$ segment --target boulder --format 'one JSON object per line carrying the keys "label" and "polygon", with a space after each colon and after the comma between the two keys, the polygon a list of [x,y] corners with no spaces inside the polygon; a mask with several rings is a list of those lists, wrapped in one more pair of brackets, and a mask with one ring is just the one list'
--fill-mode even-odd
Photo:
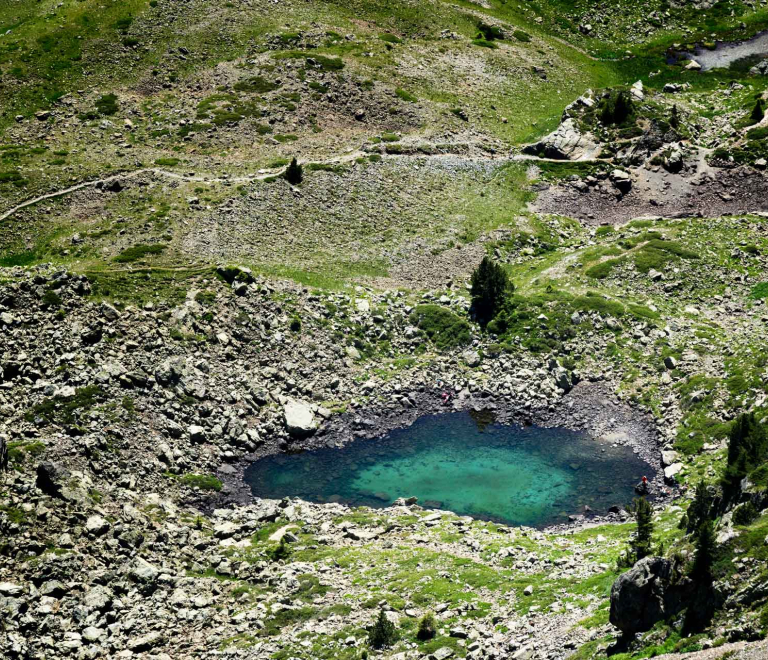
{"label": "boulder", "polygon": [[754,66],[749,71],[750,75],[768,75],[768,59],[764,59]]}
{"label": "boulder", "polygon": [[140,653],[148,651],[155,647],[165,643],[165,639],[161,632],[151,632],[144,635],[129,640],[128,644],[128,648],[135,653]]}
{"label": "boulder", "polygon": [[658,622],[675,615],[684,607],[692,585],[691,581],[677,576],[674,565],[671,561],[660,557],[647,557],[637,562],[634,567],[617,578],[611,589],[609,622],[628,635],[632,635],[649,630]]}
{"label": "boulder", "polygon": [[454,656],[454,650],[449,647],[441,647],[428,656],[428,660],[446,660]]}
{"label": "boulder", "polygon": [[557,129],[535,144],[527,146],[523,149],[523,153],[536,156],[563,160],[577,160],[596,156],[601,148],[588,136],[580,132],[573,118],[567,118],[559,125]]}
{"label": "boulder", "polygon": [[614,169],[611,174],[610,177],[615,186],[623,193],[628,193],[632,186],[632,180],[630,174],[624,170]]}
{"label": "boulder", "polygon": [[136,557],[131,563],[129,567],[128,572],[131,578],[138,582],[153,582],[158,577],[159,573],[158,569],[141,557]]}
{"label": "boulder", "polygon": [[58,464],[48,461],[39,464],[37,468],[36,486],[46,495],[67,501],[78,501],[82,499],[82,495],[77,487],[77,481],[68,470]]}
{"label": "boulder", "polygon": [[284,420],[287,431],[293,436],[298,437],[304,437],[312,434],[318,429],[318,424],[313,411],[309,404],[291,398],[284,406]]}
{"label": "boulder", "polygon": [[97,515],[93,515],[88,518],[86,522],[85,528],[88,533],[95,536],[101,536],[107,532],[110,528],[110,524],[103,518]]}
{"label": "boulder", "polygon": [[481,357],[477,351],[472,350],[464,352],[462,357],[468,367],[473,368],[478,366],[481,362]]}
{"label": "boulder", "polygon": [[676,359],[672,356],[668,356],[664,358],[664,365],[668,370],[672,370],[676,369],[678,364]]}
{"label": "boulder", "polygon": [[189,434],[191,442],[198,443],[206,442],[206,435],[205,430],[202,426],[196,425],[191,425],[188,429]]}
{"label": "boulder", "polygon": [[683,468],[683,464],[678,462],[679,463],[674,463],[664,468],[664,477],[665,481],[670,485],[674,485],[676,483],[676,479],[677,475],[681,472]]}
{"label": "boulder", "polygon": [[9,582],[0,582],[0,595],[8,597],[15,597],[20,596],[23,592],[23,587],[15,583]]}
{"label": "boulder", "polygon": [[243,266],[221,264],[217,266],[217,274],[230,284],[236,281],[248,283],[256,282],[252,270]]}
{"label": "boulder", "polygon": [[557,367],[552,374],[555,380],[555,385],[566,393],[570,392],[573,388],[573,384],[570,373],[563,367]]}
{"label": "boulder", "polygon": [[120,313],[115,307],[103,301],[100,307],[102,315],[109,321],[114,321],[118,319],[120,315]]}

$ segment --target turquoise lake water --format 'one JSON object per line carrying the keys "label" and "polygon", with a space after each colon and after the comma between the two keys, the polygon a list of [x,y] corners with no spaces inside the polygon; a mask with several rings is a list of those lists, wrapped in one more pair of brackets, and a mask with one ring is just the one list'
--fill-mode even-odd
{"label": "turquoise lake water", "polygon": [[274,499],[290,496],[316,502],[338,502],[354,506],[386,507],[399,497],[417,496],[422,506],[449,510],[460,514],[516,525],[545,526],[567,521],[568,514],[583,513],[585,505],[602,514],[611,506],[631,503],[636,485],[644,474],[652,479],[653,469],[626,447],[615,447],[570,430],[498,425],[480,415],[463,412],[422,417],[409,428],[397,430],[378,440],[357,440],[340,449],[324,449],[297,454],[279,454],[257,461],[247,468],[245,477],[255,496]]}

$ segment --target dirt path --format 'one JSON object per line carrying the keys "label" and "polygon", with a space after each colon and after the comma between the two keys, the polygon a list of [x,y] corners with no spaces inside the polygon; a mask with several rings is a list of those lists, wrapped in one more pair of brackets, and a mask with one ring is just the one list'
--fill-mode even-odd
{"label": "dirt path", "polygon": [[[44,201],[65,196],[86,188],[107,185],[114,182],[135,178],[145,174],[153,174],[171,179],[189,182],[221,183],[225,182],[234,183],[248,183],[266,179],[280,174],[281,170],[272,170],[256,174],[239,177],[214,177],[202,175],[186,175],[160,168],[144,168],[136,170],[115,174],[108,177],[82,182],[66,188],[41,195],[25,201],[0,214],[0,222],[4,221],[22,209],[32,206]],[[359,150],[323,161],[310,161],[325,165],[342,164],[351,161],[363,155]]]}
{"label": "dirt path", "polygon": [[[257,181],[262,181],[281,174],[282,169],[275,170],[237,177],[198,175],[187,175],[159,168],[144,168],[136,170],[123,172],[106,177],[83,182],[55,191],[34,197],[19,204],[0,214],[0,222],[4,221],[19,211],[47,200],[54,199],[68,195],[84,189],[107,185],[114,182],[132,179],[145,174],[151,174],[175,180],[196,183],[251,183]],[[357,150],[347,154],[320,161],[299,161],[303,165],[311,164],[326,165],[341,165],[369,155],[368,153]],[[448,157],[458,157],[454,154],[418,154],[387,155],[383,157],[390,159],[418,157],[436,159]],[[518,159],[518,157],[509,158],[497,156],[489,156],[485,157],[473,156],[464,158],[468,161],[489,161],[500,162]],[[529,157],[521,157],[521,161]]]}

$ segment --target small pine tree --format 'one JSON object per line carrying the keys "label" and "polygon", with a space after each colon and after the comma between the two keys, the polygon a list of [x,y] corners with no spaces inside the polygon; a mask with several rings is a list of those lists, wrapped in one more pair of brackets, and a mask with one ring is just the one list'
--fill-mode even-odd
{"label": "small pine tree", "polygon": [[749,413],[738,416],[730,430],[727,463],[722,480],[723,494],[726,502],[732,502],[739,493],[741,480],[764,459],[768,453],[768,435],[764,425],[759,424],[753,413]]}
{"label": "small pine tree", "polygon": [[471,276],[471,296],[473,309],[478,320],[482,325],[487,325],[499,311],[506,295],[514,290],[514,286],[510,281],[508,275],[502,266],[498,265],[486,255]]}
{"label": "small pine tree", "polygon": [[600,120],[605,125],[622,125],[629,117],[633,111],[632,101],[629,94],[624,89],[616,93],[610,92],[601,102]]}
{"label": "small pine tree", "polygon": [[437,628],[434,616],[430,611],[423,616],[419,622],[417,633],[417,639],[421,641],[427,641],[432,639],[436,636]]}
{"label": "small pine tree", "polygon": [[369,642],[372,648],[378,649],[390,646],[397,640],[397,634],[395,626],[389,619],[383,609],[382,609],[369,634]]}
{"label": "small pine tree", "polygon": [[765,108],[764,103],[762,98],[758,98],[752,111],[750,117],[751,123],[758,123],[762,121],[765,114]]}
{"label": "small pine tree", "polygon": [[651,554],[651,546],[653,530],[653,523],[652,519],[653,511],[651,506],[645,498],[637,498],[634,503],[633,510],[636,520],[637,527],[635,539],[633,539],[632,546],[636,561],[638,561]]}
{"label": "small pine tree", "polygon": [[674,104],[672,109],[669,123],[672,128],[677,129],[680,124],[679,113],[678,108],[676,104]]}
{"label": "small pine tree", "polygon": [[689,533],[697,529],[703,521],[710,518],[710,514],[713,502],[713,499],[705,482],[702,479],[695,488],[695,495],[693,500],[687,509],[685,529]]}
{"label": "small pine tree", "polygon": [[292,185],[299,185],[303,180],[303,167],[298,162],[296,158],[294,157],[286,169],[283,177]]}
{"label": "small pine tree", "polygon": [[716,547],[716,540],[713,521],[708,519],[703,522],[699,527],[696,534],[695,545],[695,557],[691,572],[691,577],[700,582],[706,584],[710,584],[713,580],[712,570],[714,562]]}
{"label": "small pine tree", "polygon": [[285,537],[282,537],[278,545],[269,552],[270,556],[273,561],[278,561],[283,559],[287,559],[291,554],[292,550],[290,546],[286,541]]}
{"label": "small pine tree", "polygon": [[4,436],[0,435],[0,474],[4,474],[8,469],[9,459],[9,455],[8,444]]}

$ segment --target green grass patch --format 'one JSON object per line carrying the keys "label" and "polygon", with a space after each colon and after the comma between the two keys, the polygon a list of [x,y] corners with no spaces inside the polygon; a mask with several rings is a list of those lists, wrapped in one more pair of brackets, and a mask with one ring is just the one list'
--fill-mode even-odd
{"label": "green grass patch", "polygon": [[429,304],[417,306],[411,316],[411,320],[426,336],[430,338],[437,348],[442,350],[454,348],[468,344],[471,340],[471,327],[469,323],[448,309],[438,305]]}
{"label": "green grass patch", "polygon": [[213,491],[217,492],[221,491],[223,485],[221,481],[213,475],[191,473],[180,476],[180,481],[185,485],[191,488],[196,488],[205,491]]}
{"label": "green grass patch", "polygon": [[59,395],[45,399],[31,407],[25,414],[25,419],[29,422],[48,424],[60,424],[70,426],[75,424],[89,411],[98,404],[106,401],[106,394],[99,385],[90,385],[76,389],[74,396],[66,397]]}
{"label": "green grass patch", "polygon": [[270,81],[261,76],[255,76],[239,82],[234,85],[234,89],[237,91],[251,93],[265,93],[274,91],[280,88],[280,84],[276,82]]}
{"label": "green grass patch", "polygon": [[130,263],[143,260],[150,256],[155,256],[163,253],[166,248],[165,244],[154,244],[150,245],[144,244],[138,244],[123,251],[112,259],[118,263]]}

